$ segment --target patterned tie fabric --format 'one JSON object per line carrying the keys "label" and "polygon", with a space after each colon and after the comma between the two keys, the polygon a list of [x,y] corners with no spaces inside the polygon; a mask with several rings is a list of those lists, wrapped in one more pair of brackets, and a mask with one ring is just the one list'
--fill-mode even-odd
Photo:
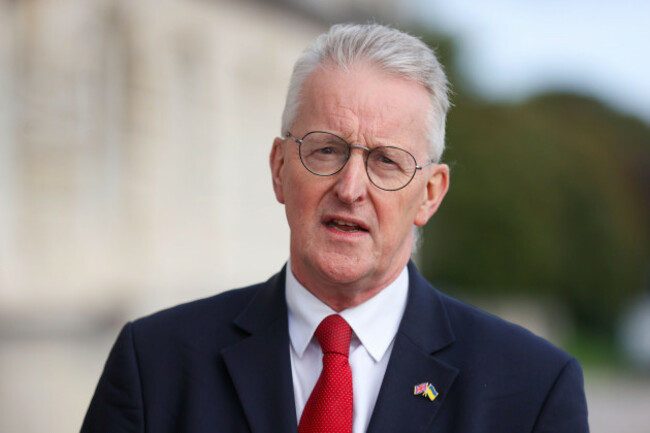
{"label": "patterned tie fabric", "polygon": [[353,396],[352,376],[348,358],[351,335],[351,329],[347,322],[339,315],[330,315],[322,321],[314,333],[323,351],[323,370],[307,402],[299,423],[299,433],[352,433],[352,418]]}

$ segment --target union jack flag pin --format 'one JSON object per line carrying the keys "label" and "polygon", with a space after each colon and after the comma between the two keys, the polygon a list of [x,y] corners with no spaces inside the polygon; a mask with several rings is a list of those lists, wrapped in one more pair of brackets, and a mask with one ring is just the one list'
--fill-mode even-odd
{"label": "union jack flag pin", "polygon": [[438,394],[437,390],[435,388],[431,383],[426,382],[414,386],[414,395],[420,395],[426,398],[430,398],[430,401],[434,401]]}

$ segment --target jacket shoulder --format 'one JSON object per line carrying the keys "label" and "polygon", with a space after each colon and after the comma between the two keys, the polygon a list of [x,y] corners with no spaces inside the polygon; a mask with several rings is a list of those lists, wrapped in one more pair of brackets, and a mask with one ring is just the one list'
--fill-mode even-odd
{"label": "jacket shoulder", "polygon": [[588,432],[587,412],[582,371],[579,362],[564,351],[542,338],[523,328],[446,295],[439,294],[454,334],[454,342],[440,353],[441,358],[459,370],[454,390],[458,399],[463,401],[468,411],[485,415],[482,420],[486,431],[521,431]]}
{"label": "jacket shoulder", "polygon": [[203,350],[217,349],[241,338],[246,334],[233,323],[235,319],[264,287],[268,283],[259,283],[251,286],[229,290],[207,298],[196,300],[169,308],[138,319],[132,322],[132,330],[135,342],[145,348],[162,350],[179,346],[193,347]]}
{"label": "jacket shoulder", "polygon": [[572,360],[571,356],[545,339],[520,326],[507,321],[445,294],[439,295],[445,307],[456,338],[456,343],[465,346],[469,351],[470,347],[480,350],[483,358],[508,359],[526,365],[554,365],[558,368],[562,368],[566,363]]}

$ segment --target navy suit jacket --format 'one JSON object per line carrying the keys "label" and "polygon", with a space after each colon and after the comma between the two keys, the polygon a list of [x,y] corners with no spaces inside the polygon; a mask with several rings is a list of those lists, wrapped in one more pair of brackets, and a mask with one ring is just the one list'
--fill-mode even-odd
{"label": "navy suit jacket", "polygon": [[[172,308],[128,324],[123,328],[110,354],[83,424],[82,432],[121,432],[182,433],[211,432],[297,433],[297,427],[290,361],[287,309],[284,293],[285,274],[285,269],[266,282]],[[435,432],[440,433],[588,433],[587,414],[581,368],[575,359],[524,329],[496,318],[438,292],[420,275],[412,262],[409,266],[410,285],[407,304],[367,432],[375,433]],[[431,382],[439,393],[434,401],[413,394],[415,384]]]}

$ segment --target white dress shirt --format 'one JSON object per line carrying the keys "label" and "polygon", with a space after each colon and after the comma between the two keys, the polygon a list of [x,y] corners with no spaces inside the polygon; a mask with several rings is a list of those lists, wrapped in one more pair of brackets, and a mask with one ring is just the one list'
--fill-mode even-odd
{"label": "white dress shirt", "polygon": [[[338,312],[348,323],[353,331],[350,346],[349,362],[351,367],[353,384],[353,433],[361,433],[366,432],[378,395],[392,349],[395,337],[405,309],[407,299],[409,278],[406,266],[396,279],[376,295],[358,306]],[[317,339],[313,338],[315,330],[324,318],[336,312],[313,295],[300,284],[293,275],[289,261],[286,274],[286,297],[288,308],[288,321],[291,344],[290,352],[294,393],[297,419],[300,420],[302,412],[322,370],[322,353]]]}

